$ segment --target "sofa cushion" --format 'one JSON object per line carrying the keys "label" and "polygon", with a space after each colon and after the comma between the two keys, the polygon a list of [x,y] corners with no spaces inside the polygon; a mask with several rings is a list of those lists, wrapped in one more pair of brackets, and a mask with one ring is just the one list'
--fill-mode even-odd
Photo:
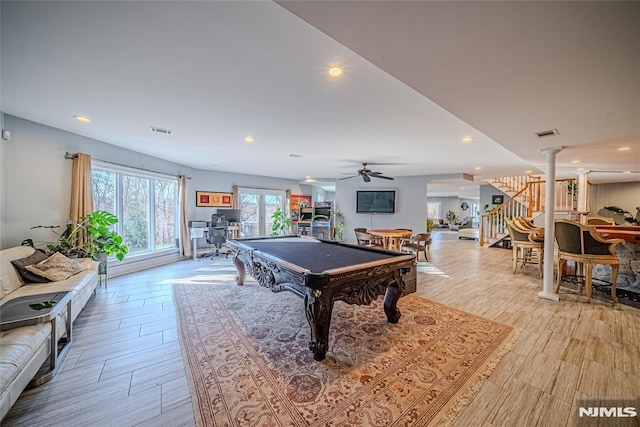
{"label": "sofa cushion", "polygon": [[40,324],[21,327],[1,332],[0,337],[1,346],[0,347],[0,390],[5,390],[9,383],[15,379],[19,373],[26,365],[41,345],[49,340],[51,329],[51,324],[48,322]]}
{"label": "sofa cushion", "polygon": [[1,250],[0,253],[0,299],[22,286],[24,283],[16,270],[11,263],[11,261],[29,256],[35,252],[35,249],[29,246],[17,246]]}
{"label": "sofa cushion", "polygon": [[76,261],[69,258],[60,253],[57,252],[45,260],[33,265],[29,265],[25,267],[29,271],[52,281],[60,281],[65,280],[74,275],[84,270],[84,266]]}
{"label": "sofa cushion", "polygon": [[33,254],[27,257],[11,261],[12,264],[16,269],[18,273],[24,282],[29,283],[45,283],[51,281],[46,278],[36,274],[26,269],[26,266],[37,264],[47,259],[49,255],[43,254],[45,253],[36,250]]}
{"label": "sofa cushion", "polygon": [[90,259],[82,259],[82,261],[88,268],[83,271],[64,280],[40,284],[26,284],[5,297],[0,303],[1,304],[12,299],[20,297],[46,293],[51,293],[69,291],[73,292],[72,301],[72,321],[76,318],[92,294],[98,282],[97,267],[98,263]]}

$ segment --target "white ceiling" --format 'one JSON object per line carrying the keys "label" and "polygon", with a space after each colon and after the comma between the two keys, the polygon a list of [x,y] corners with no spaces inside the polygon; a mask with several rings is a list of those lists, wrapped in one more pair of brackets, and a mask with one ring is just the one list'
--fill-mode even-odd
{"label": "white ceiling", "polygon": [[[325,182],[354,173],[361,162],[386,163],[369,167],[390,176],[472,174],[476,179],[543,171],[546,163],[541,149],[548,146],[566,146],[558,156],[558,176],[574,176],[577,165],[593,171],[638,172],[633,174],[591,173],[591,182],[640,181],[640,2],[492,2],[340,1],[118,2],[1,2],[2,28],[2,112],[200,169],[247,173],[303,180],[308,176]],[[332,81],[325,69],[333,62],[345,66],[345,77]],[[533,132],[556,128],[561,135],[542,140],[534,139]],[[91,124],[81,124],[72,118],[76,113],[92,117]],[[152,126],[173,130],[172,136],[151,133]],[[249,134],[256,139],[251,145],[242,140]],[[463,136],[473,136],[472,143],[462,143]]]}

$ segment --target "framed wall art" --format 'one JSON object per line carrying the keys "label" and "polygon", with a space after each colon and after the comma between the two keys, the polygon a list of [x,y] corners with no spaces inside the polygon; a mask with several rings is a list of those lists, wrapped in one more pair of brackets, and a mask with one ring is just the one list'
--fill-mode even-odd
{"label": "framed wall art", "polygon": [[504,196],[502,195],[493,195],[492,198],[492,204],[497,205],[498,205],[502,204],[504,200]]}
{"label": "framed wall art", "polygon": [[233,193],[212,192],[200,191],[196,191],[196,207],[232,207],[232,199]]}

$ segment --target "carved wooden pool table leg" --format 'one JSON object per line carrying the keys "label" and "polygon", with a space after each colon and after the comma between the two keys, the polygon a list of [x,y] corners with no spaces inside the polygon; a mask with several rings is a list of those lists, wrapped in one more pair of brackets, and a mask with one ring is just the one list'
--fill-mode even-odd
{"label": "carved wooden pool table leg", "polygon": [[402,293],[404,283],[401,275],[399,271],[393,273],[395,283],[387,285],[384,301],[384,310],[389,323],[398,323],[401,316],[401,312],[397,307],[397,303]]}
{"label": "carved wooden pool table leg", "polygon": [[233,262],[237,270],[237,275],[235,279],[236,283],[238,286],[242,286],[244,283],[246,276],[246,271],[245,266],[242,260],[238,258],[240,257],[236,254],[233,259]]}
{"label": "carved wooden pool table leg", "polygon": [[305,310],[307,319],[311,329],[311,340],[309,343],[309,349],[313,352],[313,356],[316,361],[320,361],[324,359],[328,350],[328,345],[329,333],[332,311],[334,303],[331,292],[308,289],[305,298]]}

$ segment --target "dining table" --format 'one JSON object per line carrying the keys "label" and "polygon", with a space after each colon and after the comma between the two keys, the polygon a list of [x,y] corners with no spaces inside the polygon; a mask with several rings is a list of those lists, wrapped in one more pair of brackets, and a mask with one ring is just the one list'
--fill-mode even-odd
{"label": "dining table", "polygon": [[382,239],[384,249],[399,251],[400,247],[401,240],[404,238],[408,238],[412,236],[412,231],[403,229],[368,229],[367,233]]}
{"label": "dining table", "polygon": [[627,226],[605,225],[596,225],[596,232],[601,236],[606,239],[622,239],[629,243],[634,243],[640,245],[640,226]]}

